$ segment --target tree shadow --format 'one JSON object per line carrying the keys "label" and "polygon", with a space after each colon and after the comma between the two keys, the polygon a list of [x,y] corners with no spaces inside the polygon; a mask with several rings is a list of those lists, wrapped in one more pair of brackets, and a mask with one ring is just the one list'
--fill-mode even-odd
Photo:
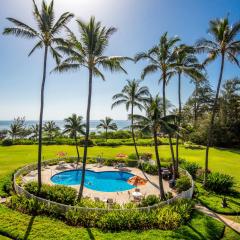
{"label": "tree shadow", "polygon": [[33,217],[32,215],[28,225],[27,229],[24,236],[23,240],[27,240],[31,231],[33,223],[34,223],[34,220],[36,216],[34,214]]}
{"label": "tree shadow", "polygon": [[95,238],[90,228],[87,228],[87,231],[90,238],[90,240],[95,240]]}

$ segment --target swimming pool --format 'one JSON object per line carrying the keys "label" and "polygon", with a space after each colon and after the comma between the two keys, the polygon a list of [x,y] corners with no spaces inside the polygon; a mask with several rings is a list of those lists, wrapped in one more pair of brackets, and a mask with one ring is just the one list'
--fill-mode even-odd
{"label": "swimming pool", "polygon": [[[135,187],[127,182],[128,179],[134,176],[133,174],[127,172],[117,171],[106,171],[98,172],[87,170],[86,170],[84,187],[85,186],[87,188],[98,191],[105,192],[113,192],[124,191],[129,190]],[[82,172],[82,170],[69,170],[57,174],[51,177],[51,181],[56,184],[69,185],[79,185],[81,180]]]}

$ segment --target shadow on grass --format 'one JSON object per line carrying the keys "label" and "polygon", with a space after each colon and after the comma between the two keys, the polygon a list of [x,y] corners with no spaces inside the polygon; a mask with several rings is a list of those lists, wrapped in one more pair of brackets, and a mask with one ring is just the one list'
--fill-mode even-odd
{"label": "shadow on grass", "polygon": [[26,231],[24,236],[23,240],[27,240],[31,231],[33,223],[34,223],[34,220],[36,216],[34,215],[33,215],[30,220]]}
{"label": "shadow on grass", "polygon": [[87,230],[90,240],[95,240],[95,238],[90,228],[87,228]]}

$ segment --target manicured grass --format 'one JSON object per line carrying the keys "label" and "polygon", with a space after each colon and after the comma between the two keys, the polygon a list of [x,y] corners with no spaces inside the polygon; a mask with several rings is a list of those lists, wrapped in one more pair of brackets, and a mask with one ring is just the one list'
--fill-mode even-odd
{"label": "manicured grass", "polygon": [[182,239],[187,240],[200,240],[204,239],[213,240],[219,240],[224,230],[224,225],[220,222],[199,213],[194,212],[192,220],[185,226],[180,227],[177,231],[150,230],[141,232],[134,231],[108,232],[103,232],[97,229],[91,228],[81,228],[71,227],[60,221],[41,216],[31,216],[14,211],[3,206],[0,206],[0,233],[4,233],[13,238],[33,240],[47,239],[70,240],[79,239],[83,240],[85,239],[108,240],[113,239],[117,240],[123,239],[130,240],[134,239],[151,240],[151,239],[164,240]]}
{"label": "manicured grass", "polygon": [[222,205],[222,199],[224,195],[217,194],[213,192],[209,192],[204,189],[200,183],[195,183],[196,187],[197,192],[198,190],[197,198],[203,205],[217,213],[224,214],[233,215],[240,214],[240,193],[237,193],[231,196],[232,195],[228,195],[226,196],[228,207],[223,208]]}
{"label": "manicured grass", "polygon": [[[4,176],[10,173],[19,167],[25,164],[29,163],[36,162],[37,156],[37,145],[18,145],[17,146],[5,147],[0,146],[0,179]],[[219,149],[211,148],[210,151],[209,166],[211,170],[220,172],[232,175],[236,180],[239,187],[240,187],[240,150],[234,149]],[[103,154],[103,157],[109,158],[114,157],[119,153],[130,154],[134,152],[134,148],[131,146],[107,147],[101,147],[95,146],[88,149],[89,156],[96,157]],[[43,159],[56,158],[57,151],[63,151],[67,152],[69,156],[76,155],[74,146],[60,145],[55,145],[51,146],[43,146]],[[180,148],[180,157],[185,159],[189,161],[193,161],[198,163],[202,166],[204,166],[204,162],[205,150],[199,150],[185,149],[182,145]],[[159,147],[160,157],[165,158],[169,158],[170,156],[169,146],[165,145]],[[139,152],[150,152],[154,154],[154,147],[139,147]],[[80,151],[82,155],[83,149],[81,146]]]}
{"label": "manicured grass", "polygon": [[0,235],[0,240],[9,240],[10,238]]}
{"label": "manicured grass", "polygon": [[232,230],[231,228],[227,227],[226,226],[223,238],[220,240],[239,240],[240,238],[240,234]]}

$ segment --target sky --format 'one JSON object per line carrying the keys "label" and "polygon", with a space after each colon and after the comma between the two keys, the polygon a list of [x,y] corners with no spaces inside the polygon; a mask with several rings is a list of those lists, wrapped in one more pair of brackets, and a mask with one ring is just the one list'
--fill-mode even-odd
{"label": "sky", "polygon": [[[111,37],[108,48],[106,50],[106,55],[119,55],[133,57],[136,53],[147,50],[156,44],[163,33],[168,30],[169,36],[179,36],[184,44],[194,44],[197,39],[204,37],[209,38],[207,31],[209,20],[229,16],[231,23],[240,20],[240,0],[199,0],[103,0],[54,0],[56,18],[66,11],[74,13],[75,17],[87,21],[93,16],[104,25],[117,27],[118,31]],[[34,40],[28,40],[0,34],[0,120],[10,120],[18,116],[24,116],[29,120],[37,120],[39,116],[40,100],[40,91],[43,63],[43,50],[39,50],[30,57],[26,56],[34,45]],[[58,120],[63,119],[74,113],[80,114],[84,117],[86,113],[88,81],[88,76],[86,70],[82,70],[72,73],[49,73],[56,65],[50,56],[48,63],[48,72],[46,81],[44,115],[44,120]],[[95,78],[93,84],[93,92],[91,114],[91,119],[97,120],[109,116],[116,120],[122,120],[127,119],[127,113],[124,106],[111,110],[112,96],[121,91],[127,79],[139,79],[146,62],[135,63],[128,62],[123,65],[129,74],[104,72],[106,80],[104,83],[100,78]],[[36,28],[32,14],[32,0],[9,0],[1,2],[0,15],[0,33],[6,27],[12,26],[5,17],[14,17]],[[142,85],[148,86],[152,94],[161,93],[161,87],[158,83],[160,73],[147,76]],[[173,78],[167,87],[167,98],[177,107],[177,79]],[[219,70],[219,60],[207,67],[210,84],[215,88]],[[224,80],[240,75],[240,70],[227,62],[224,73]],[[182,93],[183,104],[192,92],[193,87],[187,78],[183,78]],[[77,34],[75,18],[67,25]],[[38,5],[42,2],[35,0]]]}

